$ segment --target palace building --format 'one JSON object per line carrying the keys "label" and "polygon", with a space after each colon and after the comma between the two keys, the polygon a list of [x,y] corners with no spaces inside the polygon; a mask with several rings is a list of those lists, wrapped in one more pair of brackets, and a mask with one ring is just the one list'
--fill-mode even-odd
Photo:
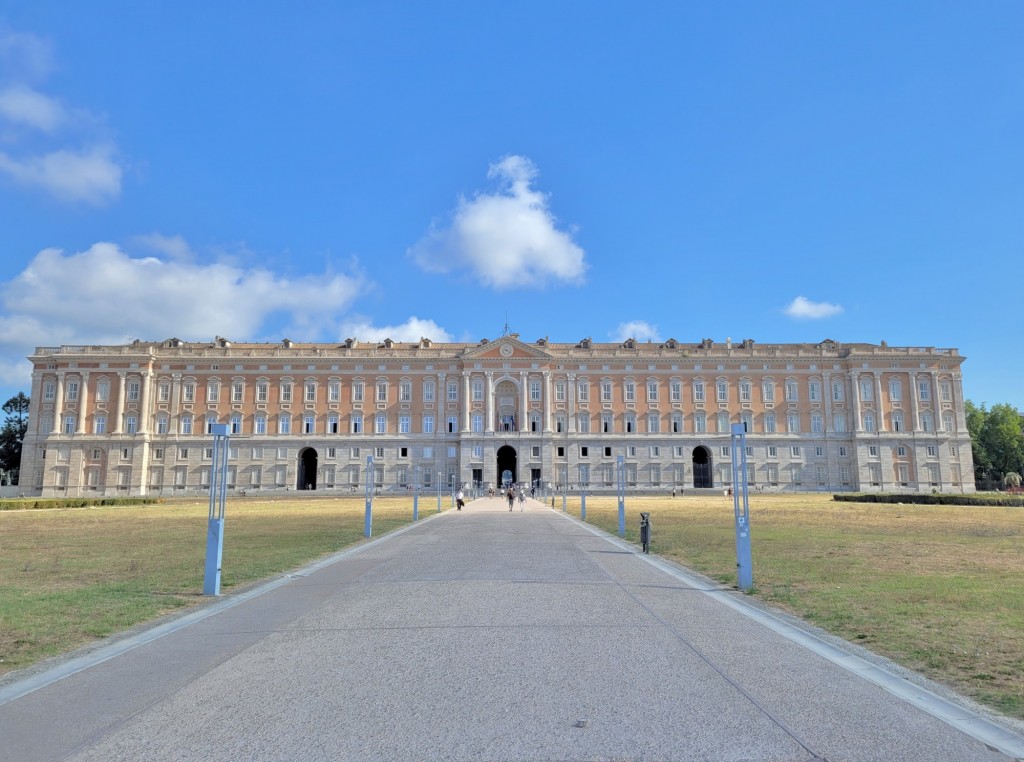
{"label": "palace building", "polygon": [[965,419],[960,355],[956,349],[856,343],[761,344],[745,341],[573,343],[527,342],[512,333],[476,343],[395,342],[267,343],[135,341],[128,345],[39,347],[34,353],[29,428],[23,446],[21,481],[24,492],[46,496],[192,494],[209,489],[214,424],[226,424],[229,432],[228,486],[237,491],[311,490],[345,492],[364,489],[369,478],[382,491],[499,484],[503,479],[573,490],[614,491],[620,455],[628,489],[664,492],[728,486],[732,481],[731,426],[746,427],[747,482],[753,490],[974,492],[971,446]]}

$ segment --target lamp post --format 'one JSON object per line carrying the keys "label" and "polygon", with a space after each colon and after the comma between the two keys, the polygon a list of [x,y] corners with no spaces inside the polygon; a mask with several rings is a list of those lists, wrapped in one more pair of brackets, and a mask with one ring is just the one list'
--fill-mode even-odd
{"label": "lamp post", "polygon": [[213,456],[210,474],[210,498],[204,583],[203,595],[218,596],[220,591],[223,545],[223,531],[224,527],[228,448],[228,426],[224,424],[213,424],[210,431],[214,436]]}
{"label": "lamp post", "polygon": [[618,504],[618,528],[620,537],[625,537],[625,469],[624,456],[620,455],[617,458],[617,482]]}
{"label": "lamp post", "polygon": [[374,475],[373,464],[374,460],[372,455],[367,457],[365,512],[364,533],[365,538],[370,538],[372,534],[372,509],[373,489]]}
{"label": "lamp post", "polygon": [[750,536],[748,492],[746,475],[747,469],[745,438],[745,428],[742,423],[731,425],[731,452],[734,507],[738,579],[738,587],[745,591],[751,590],[753,586]]}
{"label": "lamp post", "polygon": [[442,472],[437,472],[437,512],[440,513],[441,511],[441,482]]}
{"label": "lamp post", "polygon": [[419,489],[420,467],[419,465],[414,465],[414,492],[413,515],[413,520],[414,522],[418,520],[418,493]]}

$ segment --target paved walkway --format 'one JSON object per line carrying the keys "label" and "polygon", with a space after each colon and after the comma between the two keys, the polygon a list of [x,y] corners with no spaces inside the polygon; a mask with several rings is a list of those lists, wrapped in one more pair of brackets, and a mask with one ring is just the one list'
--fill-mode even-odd
{"label": "paved walkway", "polygon": [[717,589],[534,501],[510,513],[502,501],[484,499],[428,519],[244,595],[230,596],[179,620],[0,690],[0,759],[21,762],[40,760],[695,760],[1005,760],[1024,756],[1024,737],[899,679],[750,606],[735,592]]}

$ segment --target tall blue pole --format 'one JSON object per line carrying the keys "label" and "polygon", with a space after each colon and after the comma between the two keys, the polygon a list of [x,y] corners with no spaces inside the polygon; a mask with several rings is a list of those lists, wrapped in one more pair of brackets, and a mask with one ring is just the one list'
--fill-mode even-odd
{"label": "tall blue pole", "polygon": [[440,513],[441,511],[441,479],[442,473],[438,471],[437,476],[437,512]]}
{"label": "tall blue pole", "polygon": [[581,489],[581,520],[586,521],[586,498],[585,489]]}
{"label": "tall blue pole", "polygon": [[367,457],[366,484],[365,518],[364,523],[364,536],[369,539],[372,535],[372,506],[374,479],[373,460],[373,455]]}
{"label": "tall blue pole", "polygon": [[621,455],[617,457],[617,481],[618,503],[618,514],[619,536],[625,538],[625,469],[624,456]]}
{"label": "tall blue pole", "polygon": [[214,436],[213,455],[210,476],[210,498],[203,595],[219,596],[221,582],[225,504],[228,450],[228,424],[213,424],[211,432]]}
{"label": "tall blue pole", "polygon": [[414,522],[418,520],[418,496],[420,472],[420,466],[416,465],[414,468],[414,493],[413,516],[413,520]]}
{"label": "tall blue pole", "polygon": [[731,452],[734,507],[738,580],[738,588],[749,592],[753,586],[752,561],[750,533],[748,489],[746,474],[747,470],[745,439],[745,426],[741,424],[733,424],[731,428]]}

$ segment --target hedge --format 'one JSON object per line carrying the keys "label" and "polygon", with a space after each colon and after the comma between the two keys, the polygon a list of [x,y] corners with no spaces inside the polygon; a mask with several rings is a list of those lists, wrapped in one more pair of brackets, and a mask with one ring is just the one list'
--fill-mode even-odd
{"label": "hedge", "polygon": [[61,498],[43,499],[21,498],[19,499],[0,499],[0,511],[13,510],[52,509],[109,506],[122,506],[141,505],[157,503],[163,501],[153,498]]}
{"label": "hedge", "polygon": [[870,503],[887,503],[946,505],[992,506],[1004,506],[1017,507],[1024,506],[1024,497],[1017,495],[995,495],[928,493],[844,493],[832,495],[835,501],[840,501]]}

